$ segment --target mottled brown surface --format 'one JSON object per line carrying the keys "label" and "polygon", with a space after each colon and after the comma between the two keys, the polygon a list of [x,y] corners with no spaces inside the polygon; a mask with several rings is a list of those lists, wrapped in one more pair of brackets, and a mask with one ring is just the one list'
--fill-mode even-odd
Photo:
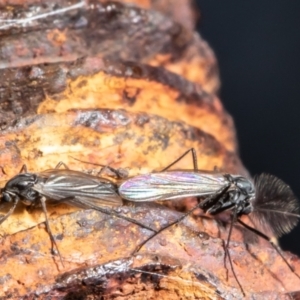
{"label": "mottled brown surface", "polygon": [[[231,118],[223,108],[218,98],[214,95],[206,93],[201,87],[177,75],[166,70],[137,63],[127,62],[119,63],[96,58],[79,59],[76,63],[62,64],[55,64],[21,68],[15,71],[9,70],[2,71],[4,79],[3,85],[9,85],[12,81],[17,84],[16,90],[6,89],[3,93],[0,113],[2,124],[9,123],[11,118],[21,113],[25,115],[35,113],[62,112],[75,108],[85,109],[104,108],[120,108],[136,112],[142,111],[166,117],[171,120],[183,121],[212,135],[230,150],[236,149],[235,132]],[[23,92],[17,92],[21,87]]]}
{"label": "mottled brown surface", "polygon": [[[8,11],[8,14],[1,15],[1,19],[17,19],[18,14],[21,14],[22,18],[30,16],[30,12],[37,12],[34,14],[41,14],[45,13],[63,8],[75,6],[73,9],[60,14],[60,22],[66,26],[73,22],[74,10],[76,14],[76,9],[81,8],[84,12],[84,7],[90,3],[97,2],[103,3],[103,4],[111,2],[107,0],[91,1],[72,1],[58,0],[46,1],[41,8],[38,4],[44,1],[36,0],[0,0],[0,6],[6,6],[6,10],[2,11]],[[136,5],[141,8],[150,9],[161,12],[165,15],[182,24],[187,28],[193,30],[195,26],[195,21],[198,16],[198,11],[190,7],[194,4],[193,0],[119,0],[118,2],[132,5]],[[32,5],[32,9],[27,9],[21,6],[24,2],[28,5]],[[39,23],[48,23],[47,26],[53,26],[50,21],[44,20]],[[81,6],[80,3],[84,3]],[[80,7],[76,7],[77,4]]]}
{"label": "mottled brown surface", "polygon": [[[64,299],[65,295],[92,294],[96,300],[97,296],[107,295],[107,299],[153,299],[157,296],[161,299],[198,299],[202,296],[206,299],[244,299],[234,279],[227,262],[228,271],[224,266],[224,249],[222,240],[208,235],[212,228],[217,228],[225,236],[224,229],[217,227],[214,220],[198,223],[198,230],[207,232],[199,235],[191,231],[184,225],[174,227],[149,242],[136,257],[130,257],[138,243],[149,235],[149,231],[115,218],[110,218],[94,211],[86,210],[52,219],[51,225],[63,257],[65,267],[63,268],[57,258],[53,259],[50,254],[50,243],[43,225],[3,238],[0,277],[3,288],[1,292],[2,296],[17,298],[21,295],[31,295],[30,299],[49,299],[47,296],[52,295],[50,299]],[[233,239],[230,245],[230,251],[236,273],[247,294],[246,299],[275,299],[276,295],[282,294],[281,299],[287,299],[283,294],[295,290],[300,280],[289,271],[275,251],[267,247],[261,248],[257,245],[246,246],[242,243]],[[157,228],[180,214],[158,206],[141,205],[140,207],[123,207],[119,212],[142,221],[146,224],[152,224]],[[299,270],[300,262],[296,257],[286,254],[287,259]],[[92,269],[88,266],[116,262],[110,266],[105,266]],[[132,270],[142,268],[141,272]],[[32,296],[38,294],[38,298]]]}
{"label": "mottled brown surface", "polygon": [[[0,159],[4,174],[0,174],[0,181],[3,183],[17,174],[25,163],[29,171],[37,172],[54,168],[59,161],[63,161],[72,169],[84,171],[101,168],[76,161],[72,157],[93,163],[107,164],[115,168],[128,168],[129,176],[162,169],[174,161],[182,154],[184,149],[195,148],[198,155],[198,168],[211,171],[215,167],[232,173],[247,174],[239,159],[225,148],[211,136],[199,130],[181,123],[169,121],[160,117],[143,113],[135,114],[120,110],[95,110],[91,111],[77,111],[65,113],[39,115],[22,119],[12,128],[0,133]],[[11,233],[33,225],[32,216],[27,213],[27,218],[21,218],[15,223],[15,217],[19,218],[17,213],[12,216],[0,226],[0,232]],[[187,157],[174,166],[178,168],[193,169],[192,158]],[[22,226],[19,222],[28,224]],[[39,218],[38,221],[44,220]]]}
{"label": "mottled brown surface", "polygon": [[[159,65],[202,85],[205,91],[214,92],[218,90],[219,82],[215,56],[206,43],[195,32],[157,11],[144,9],[134,6],[111,1],[75,1],[71,4],[65,1],[57,5],[57,1],[50,1],[40,9],[40,5],[25,7],[8,7],[0,8],[0,17],[3,21],[0,25],[0,69],[24,66],[29,66],[44,63],[52,63],[75,60],[86,55],[93,56],[97,55],[106,58],[115,60],[119,59],[144,62],[155,66]],[[169,15],[180,12],[191,11],[182,0],[181,5],[176,9],[169,9]],[[25,21],[32,16],[37,16],[54,10],[58,13],[41,18],[36,18],[32,21]],[[163,5],[156,5],[164,10],[168,5]],[[190,17],[189,22],[194,19]],[[12,18],[16,22],[11,22]]]}
{"label": "mottled brown surface", "polygon": [[[21,119],[15,126],[2,132],[0,136],[0,160],[6,162],[3,168],[7,175],[4,179],[18,172],[24,162],[29,169],[38,171],[55,166],[60,159],[71,167],[80,165],[71,156],[92,162],[106,163],[116,168],[129,168],[132,176],[138,172],[149,172],[155,169],[163,168],[168,165],[181,155],[185,149],[195,148],[198,155],[198,168],[211,171],[214,167],[232,173],[247,174],[239,159],[218,142],[215,138],[198,129],[179,122],[174,122],[158,116],[144,113],[131,113],[121,110],[97,109],[99,110],[76,110],[64,113],[44,114]],[[176,168],[193,169],[192,159],[188,157],[176,164]],[[105,157],[105,162],[101,160]]]}
{"label": "mottled brown surface", "polygon": [[[77,162],[71,156],[97,163],[107,163],[117,168],[128,168],[130,175],[152,171],[151,168],[161,169],[180,155],[183,149],[193,147],[198,151],[199,167],[204,169],[227,168],[229,172],[246,173],[240,162],[212,137],[192,127],[147,114],[135,114],[122,111],[95,110],[43,115],[23,119],[0,136],[0,160],[4,161],[2,179],[7,179],[16,174],[23,163],[27,164],[29,170],[39,171],[54,167],[59,160],[63,160],[73,169],[95,171],[96,167]],[[48,207],[51,220],[51,227],[57,239],[58,245],[64,259],[64,269],[57,258],[55,264],[50,254],[51,245],[43,224],[35,226],[45,220],[41,210],[37,209],[30,215],[21,204],[16,213],[1,225],[2,240],[1,253],[2,267],[0,272],[3,284],[3,295],[27,295],[38,291],[63,295],[75,289],[84,290],[88,293],[93,293],[93,279],[90,290],[72,282],[58,291],[55,281],[58,276],[75,268],[110,262],[128,257],[141,241],[148,236],[149,232],[134,225],[89,211],[72,212],[77,209],[66,206]],[[179,285],[178,294],[192,293],[190,299],[197,299],[199,293],[205,292],[214,295],[205,299],[217,299],[215,285],[221,298],[228,299],[226,294],[235,299],[242,299],[241,293],[229,270],[229,282],[225,281],[226,271],[223,264],[224,258],[223,242],[218,236],[225,239],[227,235],[224,228],[211,219],[199,218],[197,223],[190,221],[190,227],[199,232],[205,231],[200,238],[191,231],[186,232],[185,226],[174,227],[164,233],[148,243],[141,251],[160,256],[170,256],[180,262],[179,274],[167,273],[166,280],[172,283],[160,283],[161,277],[156,280],[166,288],[158,289],[156,296],[161,297],[164,289],[174,289],[174,285]],[[273,294],[293,291],[300,280],[290,272],[276,253],[268,247],[262,249],[254,245],[246,247],[242,241],[253,242],[253,237],[247,237],[240,229],[234,231],[231,246],[231,252],[235,270],[244,289],[250,295],[262,295],[267,298],[256,297],[255,299],[272,299]],[[154,228],[159,228],[180,214],[160,206],[151,206],[143,205],[137,208],[124,207],[120,210]],[[138,289],[143,284],[153,294],[152,283],[126,281],[127,270],[125,279],[117,282],[106,278],[98,288],[104,292],[113,295],[121,293],[118,297],[129,299],[137,293],[136,299],[144,299],[145,291]],[[178,164],[178,168],[192,166],[191,160],[188,158]],[[200,268],[200,279],[187,267]],[[291,263],[298,268],[299,263],[295,257],[288,256]],[[188,281],[182,287],[180,281],[183,275]],[[264,280],[258,280],[257,274],[264,274]],[[123,285],[128,288],[128,294],[122,289]],[[186,271],[181,274],[181,267]]]}
{"label": "mottled brown surface", "polygon": [[[124,169],[131,175],[163,169],[191,147],[197,150],[199,168],[209,170],[215,167],[223,171],[249,176],[236,154],[237,146],[233,122],[216,96],[219,88],[218,68],[214,54],[206,42],[194,30],[197,13],[191,6],[191,0],[166,0],[82,1],[0,0],[0,166],[0,181],[1,187],[26,164],[29,171],[38,172],[54,167],[61,160],[72,169],[96,174],[100,167],[76,161],[71,157]],[[228,264],[224,267],[224,243],[229,231],[220,220],[229,219],[227,214],[217,220],[202,215],[199,211],[179,225],[167,230],[145,245],[136,257],[130,254],[151,232],[126,221],[89,210],[82,210],[65,205],[48,206],[50,224],[64,261],[64,268],[57,256],[51,256],[51,244],[43,222],[44,214],[37,208],[29,213],[21,202],[14,213],[0,227],[0,299],[193,299],[244,299]],[[300,281],[287,267],[270,246],[239,227],[234,227],[230,251],[235,271],[248,299],[290,299],[289,295],[296,299]],[[157,229],[182,215],[173,209],[185,210],[196,204],[195,198],[166,204],[173,210],[158,204],[120,207],[117,211]],[[187,157],[173,167],[192,169],[192,159]],[[285,252],[287,259],[300,274],[299,259]]]}

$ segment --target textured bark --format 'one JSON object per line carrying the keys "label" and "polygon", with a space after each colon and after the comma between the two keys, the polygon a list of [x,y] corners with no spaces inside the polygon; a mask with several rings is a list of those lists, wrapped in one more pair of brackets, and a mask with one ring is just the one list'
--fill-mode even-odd
{"label": "textured bark", "polygon": [[[219,87],[218,69],[213,52],[194,30],[196,15],[189,0],[181,0],[81,1],[0,0],[0,124],[2,129],[0,133],[0,178],[2,186],[26,164],[29,171],[38,172],[54,167],[61,160],[72,169],[97,174],[100,167],[77,161],[73,158],[123,169],[129,176],[163,169],[191,147],[197,150],[199,168],[206,170],[218,169],[227,172],[249,176],[238,157],[234,123],[216,95]],[[226,214],[214,220],[198,211],[181,223],[163,232],[144,246],[138,254],[132,256],[134,249],[152,233],[126,221],[90,210],[83,210],[65,205],[47,206],[52,230],[63,258],[64,268],[56,255],[51,255],[51,243],[44,225],[44,215],[38,207],[29,213],[20,202],[14,213],[0,227],[0,299],[244,299],[242,293],[234,278],[228,260],[225,267],[224,241],[228,234],[228,226],[223,225]],[[271,246],[238,226],[234,226],[230,248],[234,269],[248,299],[297,299],[300,281],[288,268]],[[154,203],[136,206],[126,203],[116,211],[157,229],[180,217],[183,211],[195,205],[196,199],[167,202],[168,207]],[[283,254],[300,274],[300,263],[298,258],[288,253]],[[188,157],[177,163],[176,168],[193,169],[192,160]]]}
{"label": "textured bark", "polygon": [[[71,7],[69,1],[47,1],[42,5],[23,7],[8,6],[1,9],[0,14],[3,25],[0,24],[0,69],[24,66],[30,66],[43,63],[52,63],[66,61],[73,61],[85,55],[101,57],[116,60],[125,60],[138,61],[155,66],[163,65],[164,68],[181,75],[190,80],[201,84],[204,90],[209,92],[216,91],[219,86],[218,71],[215,56],[204,40],[197,34],[188,28],[157,11],[144,9],[131,5],[110,1],[73,1],[74,9],[66,10]],[[174,5],[168,12],[181,16],[181,12],[187,11],[191,12],[188,6],[184,6],[185,1],[181,1],[181,6]],[[25,22],[26,18],[48,12],[58,11],[63,9],[67,12],[63,13],[52,14],[46,17]],[[164,11],[169,5],[163,5],[163,0],[161,5],[156,5]],[[17,23],[11,22],[11,19],[16,20]],[[194,19],[190,18],[189,23]]]}
{"label": "textured bark", "polygon": [[[107,164],[116,168],[128,168],[129,176],[144,172],[150,172],[154,169],[162,169],[179,157],[183,149],[195,148],[198,154],[199,168],[209,170],[214,168],[225,169],[232,173],[246,174],[246,171],[237,157],[227,150],[211,136],[200,130],[179,122],[173,122],[159,116],[142,113],[135,114],[120,110],[90,110],[62,113],[38,115],[22,119],[11,128],[0,135],[0,161],[4,162],[2,172],[1,180],[6,181],[18,173],[24,163],[30,172],[37,172],[55,167],[60,160],[66,163],[70,169],[97,172],[99,167],[76,161],[74,158],[100,164]],[[21,229],[20,224],[27,220],[22,214],[15,223],[14,217],[19,215],[15,214],[1,225],[0,232],[5,229],[5,233],[12,233]],[[192,160],[188,157],[175,166],[179,168],[193,168]],[[29,227],[33,225],[30,216]]]}
{"label": "textured bark", "polygon": [[[224,249],[223,240],[208,234],[215,230],[222,237],[227,234],[214,219],[195,223],[191,220],[164,232],[147,244],[136,257],[131,256],[137,245],[152,233],[133,224],[114,218],[110,218],[90,209],[61,216],[51,220],[51,227],[57,240],[64,262],[64,269],[61,265],[59,259],[50,256],[50,244],[47,232],[42,225],[6,237],[2,242],[2,251],[0,275],[3,288],[2,295],[16,299],[22,295],[27,295],[26,299],[103,299],[176,299],[244,299],[233,277],[227,260],[227,267],[224,266]],[[289,271],[275,251],[268,247],[261,248],[258,244],[247,245],[233,238],[230,251],[236,273],[244,289],[247,293],[247,298],[258,299],[274,299],[285,291],[293,291],[299,284],[299,279]],[[127,216],[133,217],[157,228],[178,217],[180,214],[157,205],[136,207],[122,207],[118,211]],[[300,261],[291,255],[285,255],[299,271]],[[198,234],[188,229],[189,225],[205,232]],[[287,295],[282,295],[280,299],[289,299]]]}
{"label": "textured bark", "polygon": [[1,118],[2,123],[16,115],[16,111],[22,111],[24,115],[36,113],[61,112],[76,108],[83,109],[106,108],[121,108],[131,111],[142,111],[163,116],[173,120],[184,121],[212,135],[231,151],[236,148],[235,132],[231,118],[224,110],[219,100],[215,95],[206,93],[200,86],[188,81],[177,75],[166,70],[137,63],[123,62],[117,63],[97,58],[79,59],[76,63],[62,64],[40,65],[28,69],[27,67],[14,70],[4,71],[7,85],[13,81],[17,89],[22,88],[22,93],[5,90],[3,97]]}

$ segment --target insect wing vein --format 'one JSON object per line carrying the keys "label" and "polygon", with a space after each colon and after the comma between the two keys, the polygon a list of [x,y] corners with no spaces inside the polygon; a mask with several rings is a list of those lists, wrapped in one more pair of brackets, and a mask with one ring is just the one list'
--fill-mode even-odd
{"label": "insect wing vein", "polygon": [[120,185],[119,190],[120,195],[125,199],[138,202],[141,201],[150,201],[165,200],[178,199],[183,197],[196,196],[204,196],[217,192],[226,182],[226,180],[222,174],[218,173],[206,173],[187,171],[168,171],[170,172],[153,173],[136,176],[125,181]]}
{"label": "insect wing vein", "polygon": [[80,172],[68,170],[49,170],[42,173],[42,177],[47,179],[43,182],[39,182],[33,187],[37,191],[53,200],[62,200],[74,197],[84,199],[90,199],[95,202],[95,206],[97,203],[102,204],[121,205],[122,201],[117,193],[115,184],[107,179],[93,176]]}

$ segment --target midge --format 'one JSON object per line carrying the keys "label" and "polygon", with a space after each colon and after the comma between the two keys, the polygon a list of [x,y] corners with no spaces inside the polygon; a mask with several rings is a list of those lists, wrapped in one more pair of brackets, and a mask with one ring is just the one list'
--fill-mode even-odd
{"label": "midge", "polygon": [[[52,250],[54,245],[60,257],[61,263],[63,264],[61,256],[50,227],[47,215],[46,200],[50,200],[52,204],[65,203],[74,206],[87,209],[93,209],[109,215],[113,215],[147,229],[153,232],[157,231],[131,218],[119,214],[110,209],[102,207],[103,205],[114,206],[122,206],[123,202],[118,193],[116,184],[108,179],[96,176],[89,175],[82,172],[68,169],[64,163],[60,162],[55,169],[51,169],[36,173],[28,173],[25,164],[22,168],[19,174],[10,179],[0,191],[2,196],[1,203],[13,203],[8,212],[0,219],[0,224],[4,222],[14,211],[19,201],[21,201],[26,205],[32,207],[41,206],[45,216],[46,227],[52,243]],[[58,169],[62,165],[67,169]]]}
{"label": "midge", "polygon": [[[299,204],[290,187],[281,180],[272,175],[264,174],[255,177],[254,181],[240,175],[235,175],[213,171],[202,171],[198,170],[195,149],[190,149],[174,162],[162,171],[132,177],[122,182],[119,187],[119,193],[122,198],[130,201],[137,202],[172,200],[179,199],[185,197],[198,197],[199,201],[198,205],[186,213],[180,218],[164,227],[159,230],[146,240],[137,248],[136,253],[147,242],[162,231],[184,219],[187,215],[191,214],[195,209],[200,208],[206,213],[215,215],[227,210],[232,210],[230,229],[225,247],[225,254],[228,255],[232,272],[242,292],[244,292],[235,272],[230,258],[230,254],[228,250],[233,224],[237,222],[252,232],[269,241],[283,259],[290,269],[299,277],[287,261],[282,255],[276,243],[278,237],[289,232],[295,227],[298,222],[299,216]],[[190,152],[193,154],[194,170],[188,170],[166,171],[168,169]],[[240,218],[243,215],[248,215],[255,226],[254,228],[244,223]],[[272,237],[269,237],[260,230],[274,233]]]}

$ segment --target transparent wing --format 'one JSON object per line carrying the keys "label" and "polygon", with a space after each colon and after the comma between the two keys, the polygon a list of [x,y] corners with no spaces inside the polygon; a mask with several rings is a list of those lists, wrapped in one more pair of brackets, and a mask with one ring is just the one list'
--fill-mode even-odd
{"label": "transparent wing", "polygon": [[146,201],[169,200],[193,196],[203,196],[212,194],[218,191],[223,185],[228,183],[225,177],[221,173],[184,171],[168,171],[164,172],[153,173],[136,176],[124,181],[119,188],[119,193],[122,198],[130,201],[139,202]]}
{"label": "transparent wing", "polygon": [[[117,192],[117,186],[112,182],[106,179],[71,170],[49,170],[39,173],[39,181],[34,185],[33,189],[52,200],[61,201],[80,207],[89,207],[88,202],[92,203],[96,206],[103,205],[122,205],[122,200]],[[81,205],[85,201],[87,202],[87,206]],[[80,199],[82,201],[76,201],[76,199]]]}

